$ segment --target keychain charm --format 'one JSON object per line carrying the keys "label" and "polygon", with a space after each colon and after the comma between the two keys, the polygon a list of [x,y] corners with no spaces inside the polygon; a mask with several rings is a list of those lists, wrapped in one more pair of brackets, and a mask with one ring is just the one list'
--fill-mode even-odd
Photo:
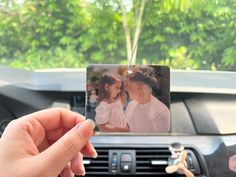
{"label": "keychain charm", "polygon": [[168,161],[168,167],[166,167],[166,173],[170,174],[176,172],[180,174],[182,174],[182,173],[186,175],[186,177],[194,177],[193,173],[187,169],[187,164],[186,160],[187,156],[187,152],[185,151],[183,146],[179,143],[174,143],[170,145],[169,149],[172,155],[171,156]]}

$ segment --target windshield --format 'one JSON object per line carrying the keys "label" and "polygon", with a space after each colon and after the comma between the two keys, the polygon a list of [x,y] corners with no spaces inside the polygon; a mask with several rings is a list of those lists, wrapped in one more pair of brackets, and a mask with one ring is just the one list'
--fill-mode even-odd
{"label": "windshield", "polygon": [[56,1],[52,0],[45,1],[31,0],[0,0],[0,65],[4,65],[17,68],[29,69],[30,70],[52,68],[77,68],[86,67],[89,63],[128,64],[132,58],[132,64],[158,64],[167,65],[174,69],[201,70],[219,70],[236,71],[236,0],[230,0],[226,1],[212,0],[107,0],[60,0]]}

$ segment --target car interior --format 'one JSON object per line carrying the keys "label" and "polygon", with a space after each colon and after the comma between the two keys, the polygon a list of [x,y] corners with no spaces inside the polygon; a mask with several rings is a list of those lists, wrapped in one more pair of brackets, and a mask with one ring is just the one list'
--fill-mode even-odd
{"label": "car interior", "polygon": [[[236,107],[236,0],[98,0],[59,0],[55,1],[19,0],[1,0],[0,5],[0,139],[9,122],[31,113],[45,109],[61,107],[76,112],[97,123],[94,134],[90,140],[98,154],[98,158],[83,157],[83,163],[85,167],[86,177],[118,177],[122,176],[141,177],[236,177]],[[101,73],[109,64],[127,65],[156,66],[155,74],[158,75],[154,93],[154,87],[149,90],[167,109],[170,114],[170,131],[166,133],[131,133],[129,127],[123,132],[102,132],[97,122],[95,111],[98,101],[98,80]],[[103,70],[90,69],[96,72],[89,76],[87,66],[102,64]],[[120,79],[119,92],[111,99],[116,100],[121,91],[122,84],[124,80]],[[136,100],[131,98],[126,100],[126,109],[130,102]],[[97,83],[96,87],[88,88],[93,81]],[[234,156],[234,163],[230,165],[230,160]],[[93,108],[91,98],[92,91],[94,95],[93,99]],[[124,107],[119,110],[125,114]],[[86,113],[89,109],[91,114]]]}
{"label": "car interior", "polygon": [[[236,74],[232,72],[226,72],[216,73],[212,72],[171,70],[170,75],[170,91],[171,129],[170,133],[163,134],[133,133],[106,133],[96,132],[91,141],[98,153],[98,158],[94,159],[92,158],[84,157],[84,163],[86,171],[86,176],[90,177],[97,176],[152,176],[183,177],[187,175],[183,171],[176,169],[172,169],[171,173],[166,173],[166,168],[176,163],[171,150],[172,148],[177,152],[185,150],[185,157],[182,156],[181,162],[185,161],[186,168],[196,177],[234,177],[236,173],[229,169],[229,158],[236,153],[236,124],[234,123],[236,112],[236,88],[235,86]],[[5,74],[0,74],[0,127],[1,135],[9,122],[20,117],[33,112],[52,107],[61,107],[66,108],[84,115],[86,106],[86,70],[82,69],[67,71],[37,71],[37,72],[1,67],[0,72]],[[21,79],[15,78],[15,75],[21,76]]]}

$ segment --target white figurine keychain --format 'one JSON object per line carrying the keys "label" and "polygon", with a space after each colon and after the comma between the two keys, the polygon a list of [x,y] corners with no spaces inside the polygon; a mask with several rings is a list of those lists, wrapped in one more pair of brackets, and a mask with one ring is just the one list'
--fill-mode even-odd
{"label": "white figurine keychain", "polygon": [[176,172],[181,172],[185,174],[186,176],[187,177],[194,177],[193,173],[187,169],[187,164],[186,160],[187,156],[187,152],[185,151],[183,146],[178,143],[173,143],[169,148],[170,151],[172,155],[171,156],[171,161],[172,163],[165,169],[168,174],[170,174]]}

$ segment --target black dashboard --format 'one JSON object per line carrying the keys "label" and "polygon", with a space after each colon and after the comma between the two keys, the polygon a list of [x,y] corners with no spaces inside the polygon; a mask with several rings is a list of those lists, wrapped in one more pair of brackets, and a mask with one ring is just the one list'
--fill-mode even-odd
{"label": "black dashboard", "polygon": [[[98,152],[98,158],[94,159],[84,157],[84,162],[86,170],[86,176],[122,176],[126,175],[131,176],[155,176],[180,177],[185,176],[180,173],[166,174],[165,169],[168,164],[168,160],[171,154],[168,148],[171,143],[181,143],[185,148],[187,152],[187,165],[189,170],[197,177],[234,177],[236,173],[230,170],[228,162],[229,158],[236,153],[236,125],[234,121],[236,117],[236,86],[235,84],[236,74],[232,73],[228,75],[223,73],[221,77],[215,78],[213,74],[206,73],[203,80],[202,73],[196,73],[174,72],[172,70],[171,93],[171,133],[167,134],[121,134],[115,133],[106,134],[98,133],[92,137],[91,141]],[[27,75],[29,82],[24,82],[12,83],[12,78],[0,76],[0,112],[1,132],[9,121],[39,110],[51,107],[63,107],[84,114],[86,97],[84,84],[82,89],[75,85],[73,88],[67,89],[63,81],[66,77],[66,85],[70,82],[74,84],[76,80],[80,83],[85,81],[83,71],[73,71],[73,76],[60,72],[61,78],[59,77],[51,82],[50,77],[57,74],[44,72],[39,74],[26,73],[21,71],[15,71]],[[51,75],[45,78],[46,81],[40,83],[31,81],[47,76],[45,75]],[[194,82],[198,76],[203,84]],[[209,87],[205,86],[208,78]],[[213,80],[217,85],[212,84]],[[4,72],[10,72],[5,69]],[[221,85],[218,85],[220,79]],[[190,80],[187,79],[191,76]],[[63,83],[62,85],[57,83]],[[76,73],[80,74],[74,75]]]}

